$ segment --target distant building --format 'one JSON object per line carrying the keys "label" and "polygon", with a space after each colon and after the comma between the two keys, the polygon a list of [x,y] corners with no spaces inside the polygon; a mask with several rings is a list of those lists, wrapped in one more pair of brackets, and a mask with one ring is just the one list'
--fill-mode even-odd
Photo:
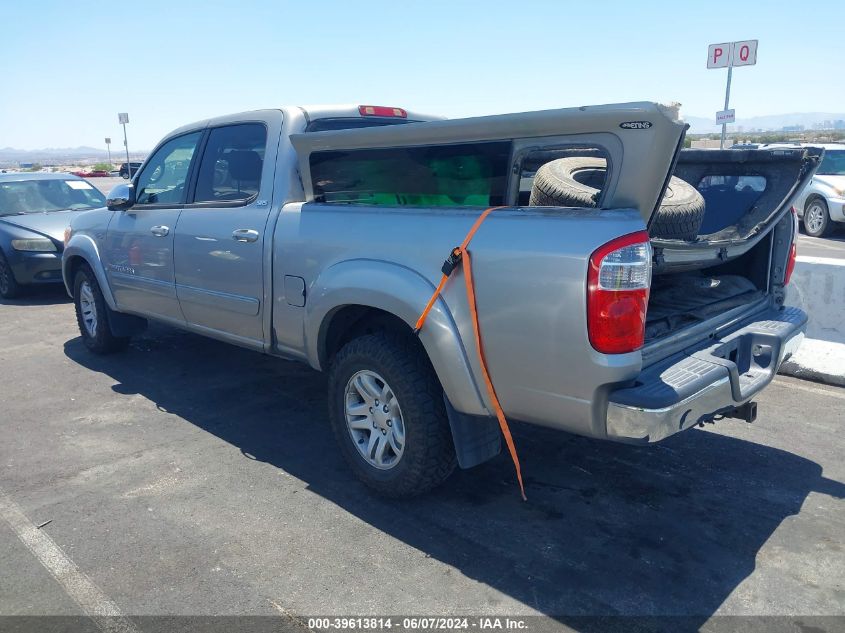
{"label": "distant building", "polygon": [[720,146],[720,139],[697,139],[691,141],[691,148],[706,149],[710,149],[714,148],[718,149]]}

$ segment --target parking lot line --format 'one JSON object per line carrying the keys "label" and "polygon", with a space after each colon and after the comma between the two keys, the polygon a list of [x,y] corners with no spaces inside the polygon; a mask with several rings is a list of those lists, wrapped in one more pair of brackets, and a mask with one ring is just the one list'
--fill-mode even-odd
{"label": "parking lot line", "polygon": [[105,633],[137,633],[138,630],[133,623],[124,616],[116,604],[103,593],[92,580],[88,578],[48,535],[31,522],[21,509],[4,491],[0,488],[0,514],[15,533],[18,538],[49,572],[90,619]]}
{"label": "parking lot line", "polygon": [[779,384],[790,389],[794,389],[828,397],[845,400],[845,393],[841,388],[835,387],[811,386],[815,384],[807,381],[791,380],[787,380],[782,377],[775,378],[775,384]]}

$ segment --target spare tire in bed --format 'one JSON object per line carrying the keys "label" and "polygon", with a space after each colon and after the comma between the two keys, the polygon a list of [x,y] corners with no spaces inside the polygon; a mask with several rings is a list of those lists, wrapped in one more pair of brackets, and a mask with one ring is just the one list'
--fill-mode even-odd
{"label": "spare tire in bed", "polygon": [[[595,207],[606,174],[606,162],[604,158],[576,157],[550,161],[539,168],[534,178],[529,202],[530,206],[556,206]],[[704,215],[705,203],[700,193],[689,183],[673,176],[670,181],[655,217],[650,226],[651,237],[669,239],[694,240],[699,233]]]}

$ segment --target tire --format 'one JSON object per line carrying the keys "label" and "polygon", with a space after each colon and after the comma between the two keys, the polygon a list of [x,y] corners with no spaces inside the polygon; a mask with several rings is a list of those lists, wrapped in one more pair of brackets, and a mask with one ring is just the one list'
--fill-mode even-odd
{"label": "tire", "polygon": [[[595,207],[598,195],[603,184],[606,162],[603,158],[574,157],[555,160],[546,163],[539,168],[535,175],[529,202],[529,206],[558,206]],[[601,175],[600,181],[597,174]]]}
{"label": "tire", "polygon": [[830,218],[829,211],[826,201],[823,198],[817,197],[810,200],[805,207],[802,221],[807,235],[814,237],[824,237],[830,234],[833,228],[833,223]]}
{"label": "tire", "polygon": [[696,239],[700,231],[704,217],[705,207],[704,199],[697,189],[682,179],[673,176],[670,180],[657,212],[649,227],[649,234],[654,238],[673,239],[691,241]]}
{"label": "tire", "polygon": [[21,294],[22,287],[17,281],[11,268],[2,250],[0,250],[0,297],[7,299],[12,299],[17,297]]}
{"label": "tire", "polygon": [[77,323],[85,345],[88,349],[97,354],[108,354],[123,350],[129,345],[130,337],[117,337],[112,334],[108,321],[108,308],[93,272],[85,264],[77,272],[74,279],[74,301]]}
{"label": "tire", "polygon": [[[329,374],[329,415],[334,434],[344,457],[357,478],[380,495],[395,498],[416,496],[432,489],[442,483],[456,467],[456,457],[441,386],[419,343],[409,334],[382,331],[355,338],[342,348],[332,361]],[[375,464],[380,444],[384,446],[380,467]],[[368,389],[361,389],[358,384],[364,384]]]}
{"label": "tire", "polygon": [[[600,190],[603,185],[606,162],[603,158],[577,157],[558,159],[544,164],[535,175],[529,202],[530,206],[560,206],[595,207]],[[651,237],[669,239],[693,240],[698,236],[704,216],[705,204],[703,197],[693,186],[681,179],[673,176],[670,181],[659,208],[650,226]]]}

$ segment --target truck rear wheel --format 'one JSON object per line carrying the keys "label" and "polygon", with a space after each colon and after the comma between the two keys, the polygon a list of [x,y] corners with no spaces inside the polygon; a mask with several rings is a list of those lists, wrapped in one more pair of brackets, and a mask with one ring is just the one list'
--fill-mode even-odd
{"label": "truck rear wheel", "polygon": [[433,370],[418,343],[409,333],[375,332],[352,340],[343,347],[332,361],[329,376],[329,414],[335,437],[348,464],[361,481],[380,494],[390,497],[409,497],[423,493],[442,483],[456,467],[456,457],[441,387]]}

